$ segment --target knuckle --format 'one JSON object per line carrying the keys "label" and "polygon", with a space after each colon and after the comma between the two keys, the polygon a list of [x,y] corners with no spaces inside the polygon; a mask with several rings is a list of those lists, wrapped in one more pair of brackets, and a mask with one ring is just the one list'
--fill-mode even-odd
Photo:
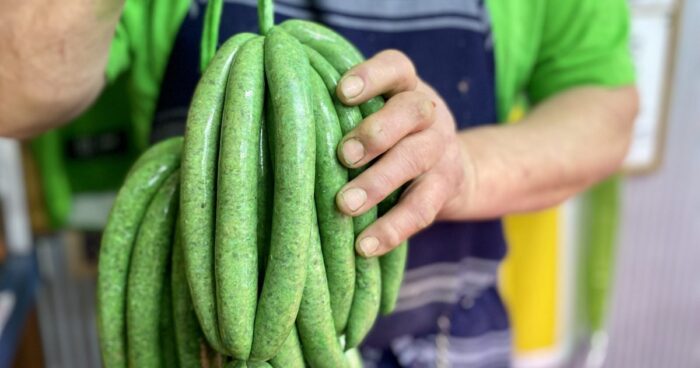
{"label": "knuckle", "polygon": [[387,59],[388,60],[394,63],[401,63],[405,61],[406,60],[410,62],[410,59],[401,51],[397,49],[388,49],[381,52],[381,55]]}
{"label": "knuckle", "polygon": [[381,171],[376,173],[375,178],[372,184],[372,191],[374,195],[378,198],[382,198],[392,191],[397,186],[396,181],[392,172]]}
{"label": "knuckle", "polygon": [[414,211],[412,211],[413,215],[412,218],[414,227],[416,231],[426,228],[432,224],[436,216],[437,212],[434,205],[433,206],[433,201],[428,200],[424,205],[420,206],[416,206]]}
{"label": "knuckle", "polygon": [[368,119],[361,125],[360,134],[364,139],[363,139],[369,150],[375,150],[384,148],[388,146],[391,140],[390,133],[387,129],[388,128],[381,120],[375,119]]}
{"label": "knuckle", "polygon": [[419,121],[425,123],[434,121],[435,109],[435,105],[433,101],[428,98],[424,98],[414,105],[416,110],[416,115]]}
{"label": "knuckle", "polygon": [[401,51],[393,49],[384,51],[384,55],[392,67],[397,78],[401,85],[404,89],[413,90],[417,87],[418,80],[415,66],[410,58]]}
{"label": "knuckle", "polygon": [[410,151],[416,166],[414,167],[421,173],[430,170],[438,159],[443,153],[445,148],[441,141],[438,134],[430,130],[426,130],[416,135],[414,144]]}
{"label": "knuckle", "polygon": [[392,247],[399,244],[402,240],[402,236],[403,232],[401,230],[400,226],[395,222],[391,221],[386,223],[382,230],[384,234],[384,238],[387,243]]}
{"label": "knuckle", "polygon": [[414,91],[408,91],[397,94],[395,98],[400,104],[409,106],[405,111],[416,124],[418,128],[424,128],[433,123],[435,119],[436,105],[429,95],[422,92]]}
{"label": "knuckle", "polygon": [[428,167],[426,160],[424,159],[427,152],[426,146],[421,144],[413,145],[416,147],[411,147],[407,144],[398,145],[396,154],[399,158],[401,165],[407,173],[417,174],[426,171]]}

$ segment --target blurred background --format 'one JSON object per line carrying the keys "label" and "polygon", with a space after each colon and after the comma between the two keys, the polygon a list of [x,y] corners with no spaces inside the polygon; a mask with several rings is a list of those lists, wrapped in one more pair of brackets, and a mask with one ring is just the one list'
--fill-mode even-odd
{"label": "blurred background", "polygon": [[[514,323],[515,367],[700,367],[700,163],[700,0],[630,0],[633,15],[631,49],[636,61],[642,108],[636,127],[634,141],[622,173],[562,205],[543,212],[507,217],[505,227],[510,246],[509,255],[501,270],[501,287]],[[129,124],[129,101],[113,102],[127,87],[123,80],[109,89],[91,110],[69,126],[24,143],[0,138],[0,367],[100,367],[95,322],[95,283],[100,234],[118,187],[140,149],[139,130]],[[515,121],[524,111],[513,111]]]}

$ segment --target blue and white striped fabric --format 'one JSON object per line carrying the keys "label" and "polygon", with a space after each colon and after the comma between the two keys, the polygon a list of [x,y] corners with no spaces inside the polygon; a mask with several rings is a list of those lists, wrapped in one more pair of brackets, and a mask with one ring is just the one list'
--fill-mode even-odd
{"label": "blue and white striped fabric", "polygon": [[[506,312],[495,288],[498,265],[506,250],[500,220],[478,222],[436,224],[411,239],[408,268],[395,313],[379,320],[362,348],[367,367],[509,367],[511,340]],[[292,17],[311,19],[327,24],[349,39],[367,56],[388,48],[400,49],[412,59],[421,77],[438,91],[452,110],[460,129],[496,122],[495,89],[495,70],[490,20],[482,0],[285,0],[276,2],[277,21]],[[198,55],[205,1],[194,3],[179,32],[163,82],[153,129],[154,141],[182,132],[188,104],[198,78]],[[237,32],[257,32],[256,0],[226,0],[221,25],[222,41]]]}

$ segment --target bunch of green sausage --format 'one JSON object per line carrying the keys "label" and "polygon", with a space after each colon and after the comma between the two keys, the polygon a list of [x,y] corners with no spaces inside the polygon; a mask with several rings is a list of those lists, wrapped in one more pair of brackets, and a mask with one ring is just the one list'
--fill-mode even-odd
{"label": "bunch of green sausage", "polygon": [[369,212],[352,219],[338,211],[334,199],[339,190],[364,169],[346,170],[335,156],[342,136],[384,105],[381,96],[356,107],[344,106],[334,95],[340,76],[364,58],[346,39],[316,23],[292,19],[273,27],[270,2],[264,0],[260,9],[261,34],[237,34],[222,45],[203,74],[190,105],[185,135],[155,144],[136,161],[118,195],[103,236],[98,275],[98,327],[104,367],[354,367],[360,364],[355,348],[363,341],[379,313],[389,314],[394,308],[406,260],[406,243],[383,257],[366,259],[355,254],[354,238],[398,200],[398,191]]}

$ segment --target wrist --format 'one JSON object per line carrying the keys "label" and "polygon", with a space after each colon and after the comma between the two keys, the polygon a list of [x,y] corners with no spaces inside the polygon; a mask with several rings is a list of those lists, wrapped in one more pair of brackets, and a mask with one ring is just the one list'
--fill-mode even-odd
{"label": "wrist", "polygon": [[457,185],[456,195],[446,202],[438,216],[438,220],[466,220],[478,217],[478,211],[476,211],[475,200],[479,195],[479,172],[476,157],[472,152],[472,147],[469,142],[469,137],[470,131],[458,132],[457,140],[459,147],[459,152],[460,156],[458,162],[460,163],[463,174],[462,179]]}

